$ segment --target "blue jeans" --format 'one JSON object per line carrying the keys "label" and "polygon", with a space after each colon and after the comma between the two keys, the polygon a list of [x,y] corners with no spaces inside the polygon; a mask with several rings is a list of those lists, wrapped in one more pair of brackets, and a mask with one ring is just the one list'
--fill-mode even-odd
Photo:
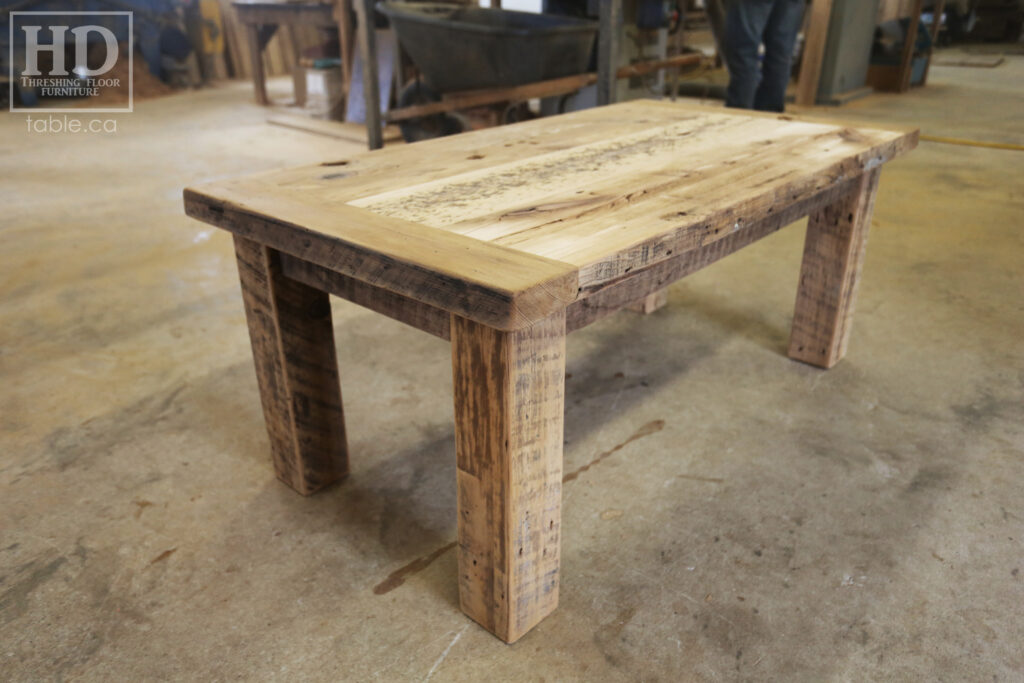
{"label": "blue jeans", "polygon": [[[724,34],[723,54],[730,76],[725,106],[757,110],[783,112],[786,87],[789,81],[793,48],[802,20],[805,5],[804,0],[731,0],[727,12]],[[766,49],[762,65],[758,65],[758,50],[762,41]]]}

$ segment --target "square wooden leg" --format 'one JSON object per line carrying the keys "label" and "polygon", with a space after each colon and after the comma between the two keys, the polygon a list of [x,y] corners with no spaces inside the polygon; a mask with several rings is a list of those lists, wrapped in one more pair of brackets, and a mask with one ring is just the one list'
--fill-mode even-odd
{"label": "square wooden leg", "polygon": [[236,235],[235,249],[260,394],[277,477],[304,496],[346,476],[348,470],[347,447],[329,299],[326,293],[290,279],[282,274],[279,253],[263,245]]}
{"label": "square wooden leg", "polygon": [[565,317],[562,311],[521,331],[502,332],[453,315],[451,324],[457,457],[459,601],[464,612],[502,640],[514,642],[558,606],[565,360]]}
{"label": "square wooden leg", "polygon": [[845,354],[852,322],[858,281],[863,261],[880,170],[876,169],[863,174],[846,196],[809,217],[805,246],[788,354],[791,358],[825,368],[834,366]]}
{"label": "square wooden leg", "polygon": [[265,105],[269,104],[269,98],[267,94],[265,72],[262,57],[262,48],[259,27],[252,24],[245,24],[245,30],[254,84],[254,91],[255,99],[258,104]]}

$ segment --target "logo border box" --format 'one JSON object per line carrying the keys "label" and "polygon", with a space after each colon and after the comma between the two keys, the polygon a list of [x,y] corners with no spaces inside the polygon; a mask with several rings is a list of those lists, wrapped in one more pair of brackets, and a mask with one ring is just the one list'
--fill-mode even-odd
{"label": "logo border box", "polygon": [[[9,14],[10,18],[9,35],[10,46],[9,61],[9,112],[14,113],[72,113],[76,114],[99,113],[133,113],[134,107],[134,72],[133,68],[134,50],[134,40],[133,11],[33,11],[27,10],[15,11],[11,10]],[[83,15],[101,16],[124,15],[128,17],[129,42],[128,57],[129,102],[127,108],[86,108],[66,107],[54,108],[14,107],[14,56],[15,44],[14,39],[15,15],[46,16],[56,16]]]}

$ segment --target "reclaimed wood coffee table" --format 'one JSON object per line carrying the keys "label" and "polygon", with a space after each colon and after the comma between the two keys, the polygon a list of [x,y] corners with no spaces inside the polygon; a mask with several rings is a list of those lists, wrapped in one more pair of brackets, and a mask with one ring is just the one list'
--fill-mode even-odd
{"label": "reclaimed wood coffee table", "polygon": [[410,145],[184,190],[187,214],[232,232],[258,379],[277,477],[307,495],[347,475],[348,458],[328,293],[336,295],[451,341],[456,425],[459,593],[463,611],[502,640],[515,641],[555,608],[558,599],[565,334],[660,291],[673,282],[805,216],[810,216],[789,349],[792,358],[829,368],[844,355],[880,166],[917,145],[917,134],[845,127],[649,101],[637,101]]}

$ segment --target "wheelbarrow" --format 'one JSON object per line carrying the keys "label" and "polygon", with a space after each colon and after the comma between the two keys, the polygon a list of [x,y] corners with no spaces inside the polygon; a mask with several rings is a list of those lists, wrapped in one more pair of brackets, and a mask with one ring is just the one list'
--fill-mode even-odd
{"label": "wheelbarrow", "polygon": [[[375,8],[389,19],[399,42],[422,76],[404,86],[398,98],[398,108],[389,114],[388,120],[399,122],[404,137],[408,142],[460,132],[469,126],[455,109],[498,104],[502,94],[508,89],[503,117],[504,122],[516,121],[523,108],[515,106],[534,95],[530,85],[547,83],[557,84],[563,93],[582,87],[590,61],[598,28],[598,22],[570,17],[437,3],[379,2]],[[516,86],[525,86],[519,93],[515,91]]]}

